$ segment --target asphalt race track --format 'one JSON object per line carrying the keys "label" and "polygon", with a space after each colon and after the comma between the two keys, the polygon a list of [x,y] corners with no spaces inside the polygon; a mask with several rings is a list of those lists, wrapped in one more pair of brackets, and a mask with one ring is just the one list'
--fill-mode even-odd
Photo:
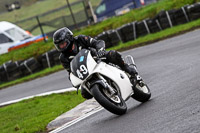
{"label": "asphalt race track", "polygon": [[123,53],[125,55],[130,54],[135,57],[135,61],[142,76],[149,86],[152,92],[152,96],[151,100],[143,104],[139,103],[132,99],[128,100],[128,113],[122,116],[117,116],[105,110],[103,110],[95,114],[60,132],[61,133],[200,133],[200,59],[200,30],[189,33],[170,39],[132,50],[127,51]]}
{"label": "asphalt race track", "polygon": [[[142,104],[132,99],[127,100],[128,109],[127,114],[121,116],[117,116],[105,110],[98,112],[70,127],[61,131],[63,133],[200,133],[200,55],[200,29],[192,32],[146,46],[123,52],[123,55],[133,55],[139,71],[141,75],[148,85],[152,92],[152,96],[151,100],[143,104]],[[67,80],[67,73],[63,71],[42,78],[1,90],[0,91],[0,102],[6,102],[6,101],[47,91],[61,89],[71,87],[71,85]]]}
{"label": "asphalt race track", "polygon": [[69,80],[68,79],[68,72],[65,70],[58,72],[44,77],[40,78],[27,82],[10,87],[0,90],[0,103],[4,103],[5,102],[14,100],[19,99],[30,96],[51,91],[53,91],[67,88],[72,87],[72,86]]}

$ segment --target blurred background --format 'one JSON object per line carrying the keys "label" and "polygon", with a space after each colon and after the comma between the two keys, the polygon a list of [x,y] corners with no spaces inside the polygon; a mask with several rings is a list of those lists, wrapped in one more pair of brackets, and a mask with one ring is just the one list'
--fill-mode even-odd
{"label": "blurred background", "polygon": [[[65,26],[72,30],[75,36],[82,34],[93,37],[98,40],[104,40],[106,44],[106,49],[123,50],[136,45],[140,45],[144,43],[159,39],[193,29],[200,26],[199,20],[200,16],[200,0],[55,0],[1,0],[0,3],[0,78],[0,85],[5,83],[43,70],[47,68],[51,68],[58,65],[58,69],[52,71],[57,71],[62,69],[59,59],[59,52],[55,48],[52,41],[52,35],[56,30]],[[169,28],[173,29],[169,32],[164,30]],[[183,27],[176,27],[179,25],[183,25]]]}
{"label": "blurred background", "polygon": [[109,17],[117,15],[121,15],[130,11],[131,9],[139,7],[157,1],[155,0],[122,0],[124,1],[118,0],[57,0],[55,3],[55,0],[0,0],[0,21],[7,21],[15,24],[34,35],[42,34],[41,29],[42,27],[43,32],[47,34],[47,35],[51,37],[53,32],[57,29],[66,26],[72,29],[78,29],[83,26],[89,25],[106,19]]}

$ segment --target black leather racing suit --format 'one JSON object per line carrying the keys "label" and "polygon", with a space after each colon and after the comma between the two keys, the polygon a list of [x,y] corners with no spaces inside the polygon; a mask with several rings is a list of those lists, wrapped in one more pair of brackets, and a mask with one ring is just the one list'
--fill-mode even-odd
{"label": "black leather racing suit", "polygon": [[[61,53],[60,57],[59,57],[62,64],[65,69],[69,72],[71,72],[70,67],[70,63],[73,58],[80,50],[84,48],[84,49],[95,48],[97,51],[103,47],[104,49],[105,47],[105,42],[102,40],[97,40],[88,36],[82,35],[81,35],[74,37],[74,41],[73,44],[69,50]],[[124,65],[125,64],[121,55],[119,52],[112,50],[110,51],[106,51],[105,55],[107,63],[108,62],[117,65],[123,69]]]}

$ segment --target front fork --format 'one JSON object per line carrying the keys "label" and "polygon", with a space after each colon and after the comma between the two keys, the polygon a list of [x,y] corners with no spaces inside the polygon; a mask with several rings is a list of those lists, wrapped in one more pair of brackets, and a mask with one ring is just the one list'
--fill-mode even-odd
{"label": "front fork", "polygon": [[106,88],[107,88],[111,95],[110,94],[111,97],[116,94],[116,92],[108,83],[106,79],[105,81],[105,78],[99,74],[96,75],[100,78],[99,79],[103,80],[102,81],[104,85],[105,83]]}

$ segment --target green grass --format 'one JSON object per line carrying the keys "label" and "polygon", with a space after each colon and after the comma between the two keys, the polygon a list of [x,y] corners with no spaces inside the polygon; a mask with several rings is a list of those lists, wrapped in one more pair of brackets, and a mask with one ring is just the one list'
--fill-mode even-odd
{"label": "green grass", "polygon": [[[63,6],[68,4],[67,3],[66,0],[47,0],[39,2],[38,2],[29,6],[22,6],[20,10],[14,10],[14,12],[9,12],[2,14],[0,14],[0,21],[5,21],[5,20],[10,22],[14,22],[29,18],[33,16],[35,16],[52,10]],[[99,0],[91,0],[91,2],[95,7],[101,1]],[[70,3],[72,3],[80,0],[69,0]],[[70,13],[68,11],[68,13],[66,15]]]}
{"label": "green grass", "polygon": [[68,111],[84,101],[85,100],[81,97],[80,92],[77,96],[76,92],[66,92],[68,93],[58,94],[53,94],[49,96],[39,97],[34,98],[27,100],[22,101],[18,103],[3,107],[0,108],[0,129],[1,133],[26,133],[41,132],[45,132],[46,130],[45,126],[46,127],[49,122],[53,120],[58,116]]}
{"label": "green grass", "polygon": [[[9,21],[10,22],[14,22],[22,20],[30,17],[35,16],[39,14],[41,14],[54,9],[57,8],[62,7],[60,6],[66,5],[66,1],[64,0],[57,0],[55,3],[55,0],[46,0],[43,2],[38,2],[30,6],[21,6],[23,7],[19,10],[15,10],[14,12],[8,12],[0,15],[0,21],[3,20]],[[76,0],[72,0],[74,1]]]}
{"label": "green grass", "polygon": [[18,61],[27,59],[31,57],[35,57],[36,58],[40,55],[46,52],[47,51],[49,51],[54,48],[54,45],[52,43],[52,39],[48,39],[48,43],[44,43],[43,41],[38,43],[33,44],[27,47],[22,48],[17,50],[14,50],[6,54],[1,55],[0,58],[0,64],[2,64],[10,60],[14,61]]}

